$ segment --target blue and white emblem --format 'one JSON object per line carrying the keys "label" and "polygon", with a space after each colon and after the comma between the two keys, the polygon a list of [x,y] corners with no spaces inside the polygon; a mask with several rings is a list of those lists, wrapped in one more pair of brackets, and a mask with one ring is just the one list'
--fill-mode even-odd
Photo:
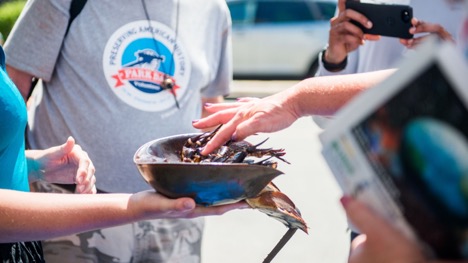
{"label": "blue and white emblem", "polygon": [[[187,90],[191,67],[186,57],[186,52],[177,40],[175,33],[165,25],[154,21],[141,20],[127,24],[118,29],[110,38],[105,47],[103,59],[103,67],[108,85],[120,99],[131,106],[144,111],[164,111],[175,106],[174,96],[179,100]],[[170,78],[174,84],[173,89],[164,89],[162,83],[165,78]]]}

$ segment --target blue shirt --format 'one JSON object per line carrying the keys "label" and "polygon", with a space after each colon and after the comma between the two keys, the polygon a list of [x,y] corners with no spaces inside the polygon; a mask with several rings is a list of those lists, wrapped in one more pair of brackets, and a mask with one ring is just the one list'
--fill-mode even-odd
{"label": "blue shirt", "polygon": [[0,47],[0,188],[24,191],[29,191],[27,164],[25,154],[25,142],[24,138],[27,121],[27,115],[26,106],[22,97],[15,85],[6,73],[5,60],[5,54],[2,47]]}

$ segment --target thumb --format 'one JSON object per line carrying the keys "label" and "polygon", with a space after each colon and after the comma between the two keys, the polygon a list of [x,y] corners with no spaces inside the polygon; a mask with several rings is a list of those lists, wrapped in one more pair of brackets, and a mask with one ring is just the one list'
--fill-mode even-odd
{"label": "thumb", "polygon": [[374,211],[362,202],[358,201],[353,198],[348,196],[343,196],[340,200],[352,225],[353,225],[360,231],[358,232],[366,234],[369,233],[376,233],[384,231],[388,228],[388,222]]}
{"label": "thumb", "polygon": [[339,12],[342,12],[346,9],[345,4],[346,0],[339,0],[338,2],[338,6]]}
{"label": "thumb", "polygon": [[184,197],[180,198],[174,199],[167,199],[160,203],[161,207],[160,208],[167,213],[171,214],[174,213],[184,213],[189,212],[194,209],[195,209],[196,205],[194,200],[190,198]]}
{"label": "thumb", "polygon": [[175,200],[177,202],[176,206],[176,210],[182,212],[186,212],[195,209],[196,205],[195,201],[193,199],[189,198],[180,198]]}
{"label": "thumb", "polygon": [[73,149],[75,145],[75,141],[73,137],[71,136],[69,136],[64,144],[60,145],[58,150],[57,153],[60,154],[65,155],[71,152]]}
{"label": "thumb", "polygon": [[61,158],[64,156],[65,156],[70,153],[73,149],[75,145],[75,141],[73,137],[69,136],[64,144],[50,148],[48,151],[49,155],[49,158]]}

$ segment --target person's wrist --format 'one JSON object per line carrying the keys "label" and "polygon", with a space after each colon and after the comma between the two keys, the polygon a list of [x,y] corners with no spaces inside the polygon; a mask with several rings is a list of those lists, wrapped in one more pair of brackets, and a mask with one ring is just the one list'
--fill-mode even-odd
{"label": "person's wrist", "polygon": [[297,119],[304,116],[305,105],[303,105],[302,98],[305,97],[303,93],[304,92],[304,88],[302,87],[300,83],[301,83],[309,80],[303,80],[303,81],[297,84],[291,88],[284,91],[280,93],[278,93],[278,96],[282,102],[283,107],[284,107],[288,108],[286,110],[288,111]]}
{"label": "person's wrist", "polygon": [[45,172],[39,160],[31,158],[28,158],[27,161],[28,176],[28,180],[31,182],[39,181],[40,180],[44,180],[45,176]]}
{"label": "person's wrist", "polygon": [[330,61],[330,59],[327,53],[328,48],[325,48],[321,53],[321,60],[323,65],[325,69],[331,72],[337,72],[342,70],[346,68],[347,64],[347,56],[345,56],[345,58],[341,60],[339,59],[335,59],[332,61]]}

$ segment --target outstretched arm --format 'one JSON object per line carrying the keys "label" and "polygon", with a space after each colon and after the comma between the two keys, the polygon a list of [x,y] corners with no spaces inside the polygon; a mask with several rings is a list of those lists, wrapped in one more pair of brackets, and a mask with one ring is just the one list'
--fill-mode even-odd
{"label": "outstretched arm", "polygon": [[208,154],[230,139],[240,140],[259,132],[274,132],[288,127],[300,117],[315,115],[331,115],[358,93],[376,84],[391,74],[395,70],[384,70],[374,72],[348,75],[316,77],[301,81],[292,87],[276,94],[262,99],[244,98],[234,103],[214,104],[207,104],[205,109],[213,114],[203,119],[193,121],[193,127],[203,129],[221,124],[225,124],[205,147],[201,154]]}
{"label": "outstretched arm", "polygon": [[141,220],[163,218],[192,218],[201,216],[220,215],[233,209],[248,208],[247,204],[243,202],[221,206],[205,207],[196,206],[194,201],[189,198],[169,199],[152,191],[141,192],[134,194],[106,194],[86,195],[39,193],[31,193],[0,189],[0,243],[24,241],[41,240],[70,234],[119,225]]}

